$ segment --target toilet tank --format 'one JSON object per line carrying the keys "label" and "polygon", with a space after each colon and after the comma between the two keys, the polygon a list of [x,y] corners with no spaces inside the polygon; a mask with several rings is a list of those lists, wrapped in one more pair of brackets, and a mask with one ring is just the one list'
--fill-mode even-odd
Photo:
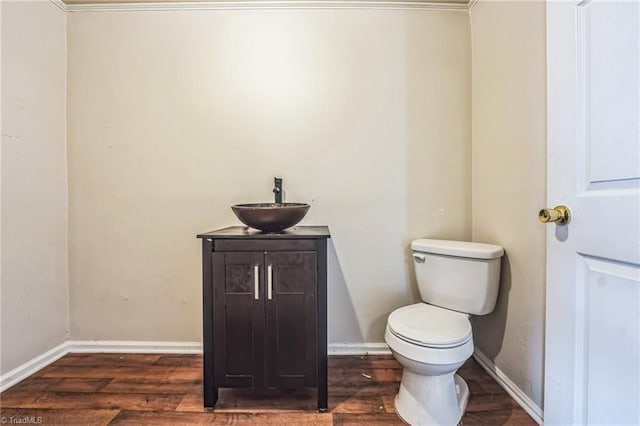
{"label": "toilet tank", "polygon": [[413,260],[419,292],[422,300],[426,303],[461,312],[477,315],[483,315],[492,312],[495,306],[499,286],[501,257],[505,254],[503,248],[497,245],[469,242],[427,239],[418,239],[412,242]]}

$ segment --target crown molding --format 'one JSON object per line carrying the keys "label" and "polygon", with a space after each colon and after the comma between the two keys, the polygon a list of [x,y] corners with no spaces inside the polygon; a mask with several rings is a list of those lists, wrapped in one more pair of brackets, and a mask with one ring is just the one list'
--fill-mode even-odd
{"label": "crown molding", "polygon": [[61,0],[50,0],[51,2],[52,3],[60,9],[65,12],[68,12],[68,8],[66,4]]}
{"label": "crown molding", "polygon": [[177,11],[200,10],[244,10],[267,9],[359,9],[390,10],[427,10],[450,11],[466,11],[478,0],[471,0],[467,3],[447,3],[427,1],[353,0],[256,0],[224,1],[165,1],[132,3],[126,2],[100,3],[66,4],[61,0],[50,0],[54,5],[67,12],[118,12],[141,11]]}

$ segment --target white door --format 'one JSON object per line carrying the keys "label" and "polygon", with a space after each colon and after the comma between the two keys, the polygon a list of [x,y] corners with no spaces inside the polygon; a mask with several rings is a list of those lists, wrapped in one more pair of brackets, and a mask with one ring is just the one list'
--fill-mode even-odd
{"label": "white door", "polygon": [[640,64],[640,0],[593,0],[589,1],[551,0],[547,4],[548,96],[548,207],[564,204],[572,210],[572,221],[566,226],[548,224],[544,419],[546,425],[640,425]]}

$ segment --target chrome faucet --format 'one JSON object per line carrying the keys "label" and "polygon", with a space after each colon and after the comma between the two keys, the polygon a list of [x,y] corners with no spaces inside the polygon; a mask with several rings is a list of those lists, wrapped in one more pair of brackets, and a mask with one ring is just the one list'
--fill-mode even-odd
{"label": "chrome faucet", "polygon": [[283,201],[282,182],[283,178],[274,177],[274,185],[275,185],[273,189],[274,197],[274,202],[277,203],[282,203]]}

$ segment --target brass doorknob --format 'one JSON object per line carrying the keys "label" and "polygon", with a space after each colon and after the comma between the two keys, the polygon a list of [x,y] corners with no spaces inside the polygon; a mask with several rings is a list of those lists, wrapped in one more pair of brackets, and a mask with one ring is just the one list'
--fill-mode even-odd
{"label": "brass doorknob", "polygon": [[538,216],[539,220],[544,223],[554,222],[558,225],[565,225],[570,222],[571,214],[569,208],[563,205],[554,207],[553,209],[543,209],[539,211]]}

